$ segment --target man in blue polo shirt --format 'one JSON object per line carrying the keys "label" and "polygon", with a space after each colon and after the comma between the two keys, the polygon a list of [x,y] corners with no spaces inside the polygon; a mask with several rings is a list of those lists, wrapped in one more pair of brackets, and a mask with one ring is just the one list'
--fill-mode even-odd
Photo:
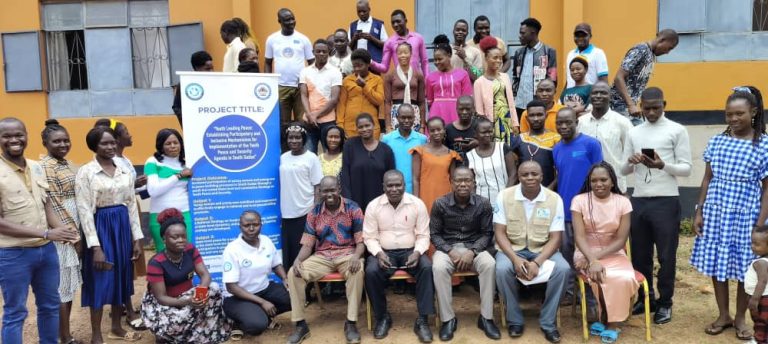
{"label": "man in blue polo shirt", "polygon": [[412,130],[415,119],[415,112],[413,107],[409,104],[403,104],[398,108],[398,112],[396,117],[398,121],[398,130],[389,133],[383,136],[381,141],[390,146],[394,154],[396,169],[404,175],[406,190],[407,193],[413,193],[412,180],[412,157],[409,151],[411,149],[427,143],[427,137],[417,131]]}

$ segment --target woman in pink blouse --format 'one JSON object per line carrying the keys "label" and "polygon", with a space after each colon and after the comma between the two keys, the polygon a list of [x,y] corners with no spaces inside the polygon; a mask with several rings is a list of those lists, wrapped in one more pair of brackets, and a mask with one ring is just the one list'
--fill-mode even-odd
{"label": "woman in pink blouse", "polygon": [[429,117],[441,117],[445,123],[452,123],[458,119],[456,108],[456,102],[458,98],[464,95],[472,95],[472,84],[468,73],[462,69],[454,69],[451,63],[452,49],[449,43],[448,38],[444,35],[438,35],[434,41],[435,45],[434,58],[437,71],[431,73],[426,79],[426,94],[429,107]]}

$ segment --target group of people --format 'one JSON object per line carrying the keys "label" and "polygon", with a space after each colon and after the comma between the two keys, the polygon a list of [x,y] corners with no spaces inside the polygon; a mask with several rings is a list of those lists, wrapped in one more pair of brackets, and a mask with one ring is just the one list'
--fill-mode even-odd
{"label": "group of people", "polygon": [[[656,324],[671,322],[681,208],[677,178],[691,175],[692,161],[687,129],[663,115],[666,104],[661,88],[646,87],[655,59],[676,47],[677,33],[664,29],[652,40],[630,48],[612,85],[607,82],[608,68],[604,52],[590,44],[591,27],[584,22],[573,29],[576,48],[567,55],[567,81],[559,101],[555,97],[557,85],[556,51],[538,40],[542,24],[532,17],[520,23],[521,48],[510,54],[504,40],[491,35],[488,17],[476,17],[471,39],[467,20],[455,22],[452,43],[445,34],[434,38],[435,72],[429,73],[424,37],[407,29],[406,12],[398,9],[391,14],[392,37],[382,21],[371,17],[368,1],[356,2],[357,21],[313,43],[295,29],[297,20],[288,8],[277,11],[281,29],[266,40],[264,72],[279,72],[282,153],[280,163],[281,254],[269,237],[261,234],[262,220],[258,210],[244,210],[239,221],[240,235],[223,250],[223,286],[213,283],[199,252],[188,240],[193,232],[187,187],[193,172],[186,166],[182,133],[171,128],[158,131],[155,151],[139,176],[122,151],[133,143],[126,125],[110,118],[97,121],[84,140],[95,159],[78,168],[66,157],[72,146],[68,131],[54,120],[47,121],[41,137],[48,154],[36,162],[23,156],[28,140],[24,123],[17,118],[0,119],[0,281],[4,302],[2,342],[20,343],[29,286],[36,296],[40,342],[80,343],[69,332],[69,315],[74,294],[82,284],[82,306],[91,308],[92,343],[104,343],[101,327],[103,305],[111,305],[111,326],[106,338],[137,342],[146,328],[162,343],[220,342],[260,334],[275,325],[275,316],[290,311],[294,327],[287,342],[300,343],[311,334],[304,311],[307,285],[337,271],[346,281],[347,314],[343,332],[348,343],[359,343],[358,314],[363,291],[368,296],[375,320],[373,338],[386,338],[392,323],[385,294],[389,278],[404,273],[415,281],[417,317],[412,330],[422,343],[434,340],[427,317],[439,313],[439,340],[449,341],[458,327],[451,299],[455,271],[476,273],[481,297],[477,327],[492,340],[503,337],[493,319],[494,295],[504,300],[508,335],[520,338],[526,330],[519,300],[521,285],[547,283],[538,323],[547,342],[561,341],[555,314],[578,276],[589,284],[590,332],[609,344],[618,340],[621,323],[642,311],[643,299],[649,297]],[[768,226],[768,149],[761,92],[752,86],[735,87],[725,104],[726,131],[711,138],[704,153],[706,168],[694,220],[696,235],[691,264],[713,280],[719,315],[704,331],[715,336],[733,326],[740,340],[754,337],[744,319],[749,308],[755,324],[754,339],[761,344],[768,340]],[[259,48],[244,21],[234,17],[221,25],[222,38],[228,46],[224,71],[257,72]],[[135,268],[144,266],[137,195],[150,197],[150,230],[157,252],[146,265],[148,288],[138,313],[133,307]],[[190,59],[195,70],[212,71],[211,55],[199,51]],[[739,280],[735,318],[729,312],[728,280]],[[639,295],[635,269],[649,282],[650,294]],[[626,176],[634,175],[632,195],[628,195]],[[661,268],[654,277],[654,249]],[[124,307],[129,331],[121,323]],[[173,108],[181,119],[180,101]]]}

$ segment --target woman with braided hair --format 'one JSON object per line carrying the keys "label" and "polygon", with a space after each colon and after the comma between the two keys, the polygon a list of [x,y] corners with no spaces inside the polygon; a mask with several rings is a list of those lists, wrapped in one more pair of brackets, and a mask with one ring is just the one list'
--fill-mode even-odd
{"label": "woman with braided hair", "polygon": [[[764,225],[768,214],[768,139],[764,131],[762,95],[757,88],[747,86],[734,88],[735,92],[728,97],[725,110],[725,119],[728,125],[726,130],[710,139],[703,154],[706,167],[698,202],[695,208],[694,230],[696,237],[690,262],[700,272],[712,278],[719,312],[719,317],[704,330],[707,334],[716,335],[731,327],[735,327],[737,339],[748,340],[753,337],[745,318],[748,300],[744,288],[744,277],[749,265],[756,257],[751,249],[751,234],[753,227]],[[730,317],[729,304],[728,280],[738,280],[735,318]]]}
{"label": "woman with braided hair", "polygon": [[619,332],[616,325],[626,320],[630,315],[631,301],[637,293],[639,285],[635,278],[634,269],[624,249],[629,233],[632,205],[628,198],[623,196],[619,188],[616,174],[611,165],[603,161],[591,167],[580,193],[573,198],[571,205],[572,221],[576,251],[574,255],[574,267],[587,279],[598,302],[599,321],[591,325],[591,332],[603,338],[603,343],[616,341]]}

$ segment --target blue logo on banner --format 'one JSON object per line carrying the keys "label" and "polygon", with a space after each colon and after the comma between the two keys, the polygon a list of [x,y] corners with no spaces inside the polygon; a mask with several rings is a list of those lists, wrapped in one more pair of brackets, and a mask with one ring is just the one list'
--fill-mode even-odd
{"label": "blue logo on banner", "polygon": [[261,100],[265,100],[269,98],[271,95],[271,90],[270,86],[265,83],[260,83],[255,86],[254,90],[254,94],[257,98]]}
{"label": "blue logo on banner", "polygon": [[207,128],[204,134],[203,145],[205,156],[213,165],[223,170],[231,172],[239,172],[247,170],[258,164],[264,158],[267,148],[267,136],[263,128],[257,123],[248,117],[233,114],[221,117],[212,122]]}
{"label": "blue logo on banner", "polygon": [[190,83],[185,89],[185,95],[190,99],[195,101],[200,99],[204,96],[204,91],[203,87],[199,84],[195,83]]}

